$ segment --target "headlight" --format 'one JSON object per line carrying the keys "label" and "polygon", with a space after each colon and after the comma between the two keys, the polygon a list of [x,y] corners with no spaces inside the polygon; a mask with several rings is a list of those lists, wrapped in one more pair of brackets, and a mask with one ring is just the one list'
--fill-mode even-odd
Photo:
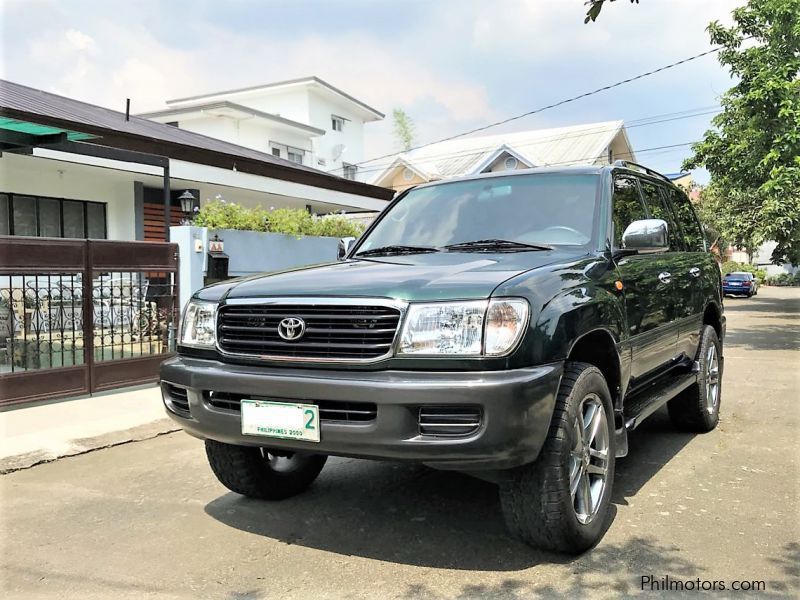
{"label": "headlight", "polygon": [[216,339],[215,336],[215,315],[216,303],[205,302],[192,300],[187,305],[184,314],[181,328],[180,339],[180,345],[204,348],[214,347]]}
{"label": "headlight", "polygon": [[399,343],[398,354],[481,356],[499,356],[507,353],[515,347],[522,335],[528,319],[528,302],[522,299],[495,299],[488,301],[445,302],[425,304],[410,304]]}

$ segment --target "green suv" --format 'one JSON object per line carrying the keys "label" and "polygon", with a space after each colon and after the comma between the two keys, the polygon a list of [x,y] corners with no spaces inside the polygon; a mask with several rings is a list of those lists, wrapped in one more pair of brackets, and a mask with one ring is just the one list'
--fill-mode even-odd
{"label": "green suv", "polygon": [[627,455],[627,433],[665,403],[676,426],[700,432],[712,430],[719,420],[724,326],[720,270],[705,246],[703,232],[686,195],[663,176],[632,163],[619,162],[614,165],[508,171],[421,185],[398,195],[357,242],[343,241],[338,262],[223,282],[197,291],[185,309],[177,354],[160,368],[164,401],[170,416],[192,435],[204,440],[209,463],[217,478],[233,492],[274,501],[300,493],[320,474],[328,455],[420,462],[435,468],[467,472],[498,484],[503,514],[511,533],[533,545],[559,551],[579,553],[596,544],[609,524],[615,459]]}

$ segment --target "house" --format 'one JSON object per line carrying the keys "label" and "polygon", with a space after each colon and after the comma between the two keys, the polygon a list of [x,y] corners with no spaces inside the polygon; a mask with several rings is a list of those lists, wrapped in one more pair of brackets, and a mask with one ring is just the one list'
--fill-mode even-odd
{"label": "house", "polygon": [[699,201],[700,195],[700,188],[694,180],[692,173],[680,171],[682,172],[670,173],[664,174],[671,182],[685,190],[693,202]]}
{"label": "house", "polygon": [[429,145],[399,154],[388,162],[372,167],[364,165],[363,170],[372,170],[371,183],[399,191],[424,182],[494,171],[520,169],[541,166],[587,164],[607,164],[619,159],[635,161],[635,157],[622,121],[611,121],[583,125],[526,131],[486,136],[462,137]]}
{"label": "house", "polygon": [[[175,348],[181,302],[193,289],[182,276],[183,267],[212,249],[198,238],[178,251],[162,241],[170,239],[170,226],[180,224],[198,205],[218,197],[244,204],[307,209],[316,213],[380,211],[393,196],[393,191],[333,175],[265,148],[255,148],[0,80],[0,405],[88,394],[157,380],[158,366]],[[336,241],[327,239],[331,257],[335,256]],[[278,126],[299,128],[274,117]],[[322,128],[304,125],[309,135]]]}
{"label": "house", "polygon": [[[0,79],[0,235],[10,235],[164,241],[168,236],[168,225],[179,224],[184,216],[178,197],[190,195],[196,206],[218,197],[252,206],[306,208],[316,213],[380,211],[393,195],[384,189],[330,174],[310,166],[311,156],[304,165],[266,148],[252,148],[223,139],[89,104]],[[353,104],[350,110],[340,109],[351,120],[343,126],[342,137],[350,124],[362,123],[355,118],[357,111],[365,120],[370,109],[357,109],[354,101],[343,97],[340,102]],[[321,128],[303,125],[310,135]],[[291,141],[277,136],[273,141]],[[312,88],[326,86],[313,82]]]}
{"label": "house", "polygon": [[363,133],[365,124],[383,119],[384,114],[319,78],[314,76],[232,90],[217,92],[184,98],[168,100],[166,109],[140,114],[139,116],[274,155],[299,164],[341,174],[347,179],[356,180],[357,170],[356,163],[363,161]]}

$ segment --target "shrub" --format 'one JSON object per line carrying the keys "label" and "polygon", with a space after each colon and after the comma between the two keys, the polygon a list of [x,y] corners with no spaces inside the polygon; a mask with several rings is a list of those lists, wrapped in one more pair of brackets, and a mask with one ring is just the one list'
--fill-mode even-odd
{"label": "shrub", "polygon": [[307,236],[342,237],[357,237],[365,230],[361,223],[349,220],[340,215],[315,216],[304,209],[280,208],[267,211],[261,207],[247,208],[235,203],[217,200],[205,204],[196,215],[193,221],[194,225],[216,229],[227,229],[257,231],[287,234],[299,237]]}
{"label": "shrub", "polygon": [[777,286],[800,286],[800,272],[793,275],[789,273],[782,273],[774,276],[770,276],[767,280],[768,285]]}

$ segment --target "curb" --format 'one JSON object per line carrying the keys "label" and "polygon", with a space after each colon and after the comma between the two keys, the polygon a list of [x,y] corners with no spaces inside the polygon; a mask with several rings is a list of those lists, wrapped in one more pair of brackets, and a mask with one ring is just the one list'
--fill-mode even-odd
{"label": "curb", "polygon": [[45,449],[18,455],[0,458],[0,475],[8,474],[58,460],[62,458],[70,457],[134,442],[142,441],[180,431],[181,427],[176,427],[174,422],[166,417],[152,422],[143,424],[129,429],[106,433],[94,437],[71,440],[69,446],[66,450],[56,453]]}

